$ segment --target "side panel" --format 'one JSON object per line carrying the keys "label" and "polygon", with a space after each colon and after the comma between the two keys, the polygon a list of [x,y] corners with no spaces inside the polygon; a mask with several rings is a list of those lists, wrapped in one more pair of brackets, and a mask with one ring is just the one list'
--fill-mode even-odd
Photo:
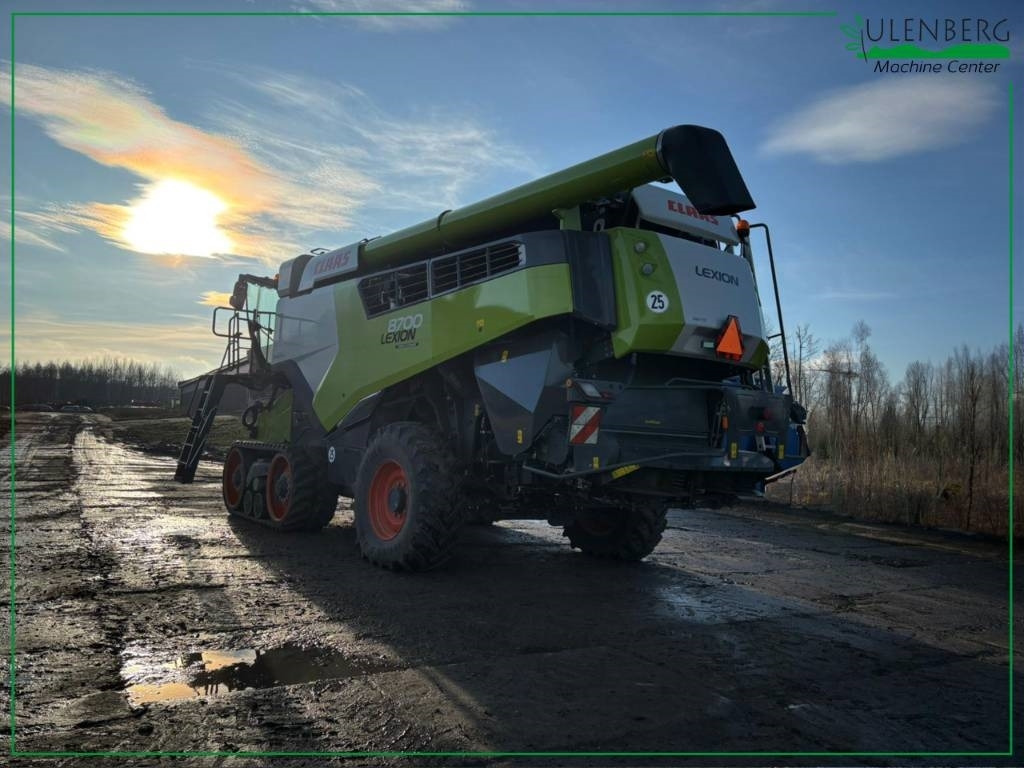
{"label": "side panel", "polygon": [[745,259],[740,256],[676,238],[661,235],[661,240],[676,281],[683,306],[684,326],[670,350],[678,354],[702,357],[710,354],[702,346],[703,342],[716,339],[731,314],[737,317],[743,334],[744,357],[742,362],[759,364],[763,361],[755,354],[764,338],[761,309],[753,276]]}
{"label": "side panel", "polygon": [[509,457],[519,454],[531,448],[535,438],[551,417],[564,413],[566,401],[566,380],[573,375],[572,359],[578,352],[566,332],[550,329],[534,334],[527,334],[476,350],[474,371],[498,450]]}
{"label": "side panel", "polygon": [[[632,352],[667,352],[681,333],[683,322],[683,310],[674,274],[658,234],[653,232],[622,228],[608,230],[611,241],[616,289],[616,308],[618,327],[612,335],[614,353],[616,357],[622,357]],[[654,291],[664,296],[663,305],[657,312],[647,306],[647,298]]]}
{"label": "side panel", "polygon": [[325,429],[330,430],[364,397],[486,343],[538,319],[574,311],[568,264],[562,263],[527,268],[367,320],[356,281],[340,283],[323,293],[332,296],[336,315],[335,327],[339,343],[338,350],[314,396],[314,413]]}
{"label": "side panel", "polygon": [[612,335],[614,355],[621,358],[632,352],[668,353],[705,359],[717,359],[713,346],[731,314],[738,318],[743,335],[744,354],[740,364],[752,368],[763,366],[767,354],[757,290],[748,264],[742,257],[675,237],[639,230],[619,228],[609,231],[613,251],[618,327]]}
{"label": "side panel", "polygon": [[285,390],[278,395],[272,406],[263,410],[257,423],[257,439],[263,442],[285,442],[291,439],[293,396],[292,390]]}
{"label": "side panel", "polygon": [[286,360],[294,361],[312,390],[316,390],[328,368],[337,355],[338,347],[337,323],[333,298],[331,290],[323,290],[292,298],[282,298],[278,301],[276,324],[270,362],[277,363]]}

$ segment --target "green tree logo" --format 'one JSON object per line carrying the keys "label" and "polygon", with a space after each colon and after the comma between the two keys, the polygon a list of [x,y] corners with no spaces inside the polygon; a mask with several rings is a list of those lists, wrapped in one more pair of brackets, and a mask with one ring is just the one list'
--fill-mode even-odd
{"label": "green tree logo", "polygon": [[840,27],[844,35],[853,40],[846,43],[845,47],[847,50],[854,51],[856,56],[867,62],[867,52],[864,45],[863,18],[859,15],[855,17],[857,25],[843,24]]}

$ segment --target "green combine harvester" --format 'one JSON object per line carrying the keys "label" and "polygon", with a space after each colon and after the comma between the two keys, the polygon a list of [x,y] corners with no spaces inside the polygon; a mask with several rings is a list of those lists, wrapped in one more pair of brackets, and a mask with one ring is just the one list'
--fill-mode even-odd
{"label": "green combine harvester", "polygon": [[[175,477],[191,482],[225,385],[238,383],[250,390],[250,406],[242,418],[252,437],[231,447],[223,467],[223,498],[229,513],[282,530],[322,528],[333,518],[339,494],[352,498],[358,544],[365,558],[387,568],[419,570],[445,561],[463,523],[538,518],[562,527],[572,546],[590,554],[632,561],[648,555],[660,541],[669,508],[752,497],[806,458],[805,412],[773,378],[753,264],[749,224],[736,215],[755,206],[722,135],[708,128],[684,125],[393,234],[329,251],[320,249],[290,259],[273,278],[241,274],[228,307],[214,311],[214,332],[229,337],[224,362],[202,379]],[[675,181],[686,196],[650,183]],[[273,291],[276,307],[262,303]]]}

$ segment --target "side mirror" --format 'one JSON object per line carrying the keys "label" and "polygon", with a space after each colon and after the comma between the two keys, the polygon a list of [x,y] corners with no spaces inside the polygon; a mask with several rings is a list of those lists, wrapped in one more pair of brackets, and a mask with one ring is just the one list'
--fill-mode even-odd
{"label": "side mirror", "polygon": [[229,302],[232,308],[239,311],[243,309],[246,303],[247,297],[247,282],[240,277],[236,282],[231,296]]}

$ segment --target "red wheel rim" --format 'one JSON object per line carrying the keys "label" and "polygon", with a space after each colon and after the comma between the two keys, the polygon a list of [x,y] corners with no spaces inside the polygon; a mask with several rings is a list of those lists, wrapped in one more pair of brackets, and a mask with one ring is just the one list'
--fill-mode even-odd
{"label": "red wheel rim", "polygon": [[266,497],[268,514],[274,521],[281,522],[289,515],[294,486],[291,465],[286,455],[279,453],[273,459],[267,475]]}
{"label": "red wheel rim", "polygon": [[229,509],[236,509],[240,505],[245,483],[245,472],[243,456],[239,449],[233,448],[229,453],[225,461],[222,478],[223,494],[224,500]]}
{"label": "red wheel rim", "polygon": [[373,532],[379,540],[387,541],[396,537],[403,528],[407,518],[408,496],[408,482],[405,472],[397,462],[387,461],[378,467],[371,482],[368,503],[369,519]]}

